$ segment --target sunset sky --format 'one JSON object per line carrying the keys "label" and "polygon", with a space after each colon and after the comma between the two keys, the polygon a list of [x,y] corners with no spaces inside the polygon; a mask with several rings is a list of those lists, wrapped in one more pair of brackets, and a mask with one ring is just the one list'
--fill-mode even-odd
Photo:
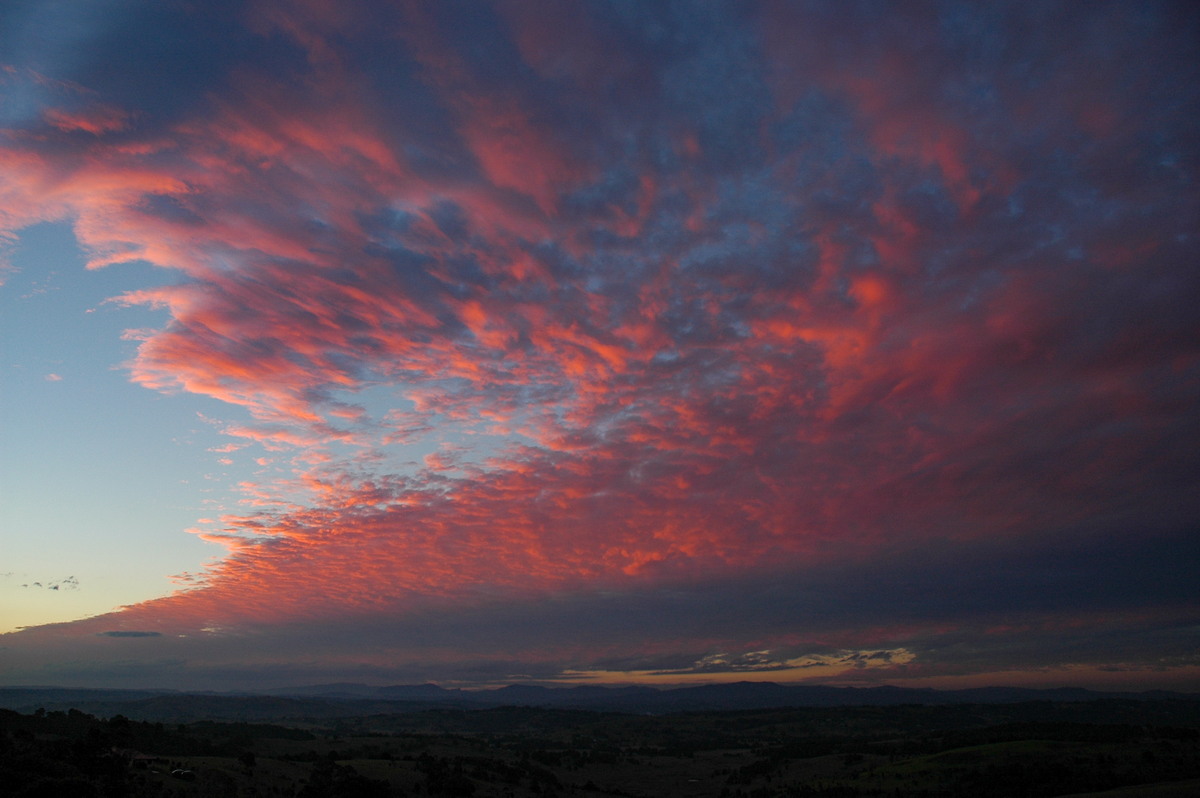
{"label": "sunset sky", "polygon": [[993,684],[1200,691],[1200,7],[1193,2],[713,2],[691,1],[335,2],[331,0],[9,0],[0,14],[0,684],[241,689],[345,681],[478,687],[516,682],[685,684],[733,680],[954,687]]}

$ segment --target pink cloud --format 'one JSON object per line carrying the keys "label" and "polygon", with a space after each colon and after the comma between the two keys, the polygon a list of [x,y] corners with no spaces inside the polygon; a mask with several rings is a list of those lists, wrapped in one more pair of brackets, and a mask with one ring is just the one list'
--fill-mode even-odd
{"label": "pink cloud", "polygon": [[[370,20],[355,10],[308,2],[287,13],[261,6],[252,23],[301,47],[303,80],[240,63],[227,88],[156,130],[109,106],[44,110],[38,130],[15,130],[0,148],[0,222],[10,232],[42,219],[70,219],[94,269],[141,259],[178,275],[174,285],[127,292],[113,302],[165,311],[162,328],[131,330],[130,379],[147,389],[213,398],[232,407],[219,455],[261,446],[258,480],[238,485],[242,511],[197,534],[227,551],[174,595],[123,610],[130,621],[228,627],[357,614],[401,615],[426,603],[679,587],[703,580],[876,561],[898,548],[1014,540],[1139,514],[1166,524],[1162,488],[1191,455],[1176,435],[1200,359],[1176,298],[1188,292],[1165,227],[1092,223],[1099,210],[1117,217],[1133,193],[1081,171],[1060,189],[1060,164],[1038,161],[1019,117],[1063,152],[1077,134],[1096,139],[1122,131],[1124,115],[1072,99],[1060,120],[1040,108],[1051,89],[1000,87],[1005,112],[973,118],[914,33],[865,47],[866,27],[810,35],[798,10],[769,3],[751,21],[727,53],[694,46],[679,27],[678,52],[660,52],[617,22],[580,26],[594,11],[570,3],[536,14],[523,4],[500,4],[511,46],[489,50],[488,68],[431,7],[402,10],[392,43],[416,100],[397,111],[392,85],[364,67],[341,37],[362,34]],[[896,646],[933,630],[897,624],[823,642],[848,650],[897,630]],[[763,58],[761,96],[748,112],[728,73],[754,72]],[[760,54],[733,70],[704,71],[742,47]],[[1092,81],[1057,75],[1058,91]],[[937,28],[917,9],[912,30]]]}
{"label": "pink cloud", "polygon": [[130,125],[130,114],[118,108],[109,106],[95,105],[76,112],[72,112],[57,108],[52,108],[45,111],[43,116],[47,122],[57,129],[67,132],[78,130],[97,135],[124,130]]}

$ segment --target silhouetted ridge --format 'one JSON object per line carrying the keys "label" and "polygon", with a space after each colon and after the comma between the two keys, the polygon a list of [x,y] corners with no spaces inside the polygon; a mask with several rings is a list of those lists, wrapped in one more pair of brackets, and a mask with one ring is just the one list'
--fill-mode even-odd
{"label": "silhouetted ridge", "polygon": [[1182,699],[1196,702],[1200,695],[1164,691],[1108,693],[1078,688],[1045,689],[994,687],[944,691],[887,686],[867,687],[841,687],[741,681],[733,683],[662,689],[644,686],[608,687],[592,685],[565,687],[515,685],[483,690],[446,689],[434,684],[375,687],[348,682],[281,689],[257,693],[225,694],[143,690],[100,690],[57,688],[0,688],[0,707],[21,711],[77,709],[103,716],[121,714],[134,719],[179,720],[211,719],[264,720],[283,718],[328,718],[452,708],[471,709],[522,707],[661,714],[679,712],[868,706],[994,704],[1041,702],[1075,703],[1102,700],[1143,702]]}

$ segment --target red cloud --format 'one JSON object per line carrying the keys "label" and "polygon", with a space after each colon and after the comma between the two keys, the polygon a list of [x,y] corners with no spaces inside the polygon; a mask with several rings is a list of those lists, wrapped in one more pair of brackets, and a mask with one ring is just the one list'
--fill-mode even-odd
{"label": "red cloud", "polygon": [[48,123],[62,131],[79,130],[96,135],[124,130],[129,126],[130,115],[121,109],[108,106],[92,106],[81,111],[73,112],[56,108],[48,109],[43,116]]}
{"label": "red cloud", "polygon": [[[313,5],[297,17],[261,12],[257,24],[285,32],[308,56],[304,82],[241,66],[231,89],[163,131],[134,131],[123,114],[44,112],[38,133],[13,133],[0,150],[0,221],[11,230],[41,219],[70,218],[94,268],[140,259],[179,273],[177,285],[127,293],[116,301],[160,307],[170,315],[163,329],[137,331],[131,379],[150,389],[203,395],[246,410],[250,419],[221,425],[237,444],[276,451],[280,470],[239,486],[243,512],[198,535],[229,550],[176,594],[125,610],[131,618],[224,626],[365,613],[402,614],[426,601],[629,589],[883,557],[893,544],[1017,538],[1130,515],[1166,519],[1159,489],[1190,463],[1185,432],[1199,359],[1179,298],[1193,286],[1177,266],[1185,246],[1154,225],[1098,229],[1077,185],[1057,189],[1058,167],[1027,159],[1004,114],[971,125],[912,41],[892,38],[864,65],[847,64],[830,39],[794,47],[800,24],[781,9],[762,30],[770,89],[738,148],[714,133],[737,125],[686,111],[707,53],[689,56],[686,84],[645,47],[602,59],[613,30],[575,31],[559,43],[524,6],[504,9],[515,44],[494,57],[523,78],[499,85],[431,9],[413,9],[392,41],[435,109],[432,137],[385,107],[379,75],[363,75],[335,31],[360,31],[363,19]],[[1114,121],[1079,106],[1071,129],[1113,130]],[[643,107],[615,108],[604,81],[622,81],[622,101],[662,92]],[[596,129],[576,90],[609,113]],[[1104,197],[1109,187],[1080,168],[1074,179]],[[1005,138],[1008,147],[987,147],[984,133]],[[1124,191],[1102,209],[1119,216]],[[794,115],[803,137],[782,129]]]}

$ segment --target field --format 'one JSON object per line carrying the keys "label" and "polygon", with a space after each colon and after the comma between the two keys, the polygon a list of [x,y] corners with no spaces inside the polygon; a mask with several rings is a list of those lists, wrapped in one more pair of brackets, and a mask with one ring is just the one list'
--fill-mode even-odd
{"label": "field", "polygon": [[175,723],[96,717],[78,710],[23,713],[0,709],[0,787],[10,796],[299,796],[470,796],[487,797],[574,796],[580,798],[662,796],[713,798],[740,796],[1105,796],[1109,798],[1157,798],[1200,794],[1200,701],[1174,701],[993,704],[989,705],[806,708],[641,715],[545,708],[437,709],[333,719],[291,718],[269,723],[210,721]]}

